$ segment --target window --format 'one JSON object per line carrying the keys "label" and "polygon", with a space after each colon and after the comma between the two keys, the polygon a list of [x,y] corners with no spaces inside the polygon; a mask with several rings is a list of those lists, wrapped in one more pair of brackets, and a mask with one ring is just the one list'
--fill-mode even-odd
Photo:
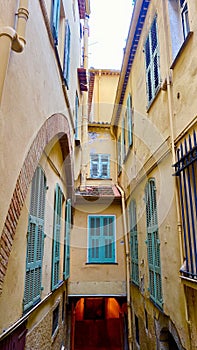
{"label": "window", "polygon": [[53,0],[52,5],[52,21],[51,25],[52,29],[52,33],[54,40],[54,44],[57,45],[58,45],[58,37],[59,31],[60,13],[60,0]]}
{"label": "window", "polygon": [[71,221],[71,201],[69,198],[66,203],[66,211],[65,216],[66,220],[65,223],[65,227],[64,246],[64,269],[63,276],[64,274],[64,279],[66,279],[69,277],[70,273],[70,239]]}
{"label": "window", "polygon": [[25,311],[34,305],[40,300],[41,292],[42,266],[43,253],[44,241],[44,218],[45,206],[46,184],[46,179],[43,171],[39,166],[35,172],[32,182],[31,191],[31,198],[30,202],[29,219],[27,237],[27,244],[26,267],[25,286],[23,306]]}
{"label": "window", "polygon": [[79,109],[79,100],[78,95],[76,92],[75,101],[75,139],[77,140],[79,136],[78,133],[79,127],[78,123],[79,123],[78,117]]}
{"label": "window", "polygon": [[148,35],[145,44],[145,54],[146,76],[147,95],[148,103],[148,107],[149,107],[156,95],[159,89],[160,85],[160,78],[159,57],[159,48],[158,41],[157,22],[157,18],[155,17],[152,24]]}
{"label": "window", "polygon": [[95,178],[109,178],[110,176],[110,156],[107,154],[94,154],[90,155],[90,177]]}
{"label": "window", "polygon": [[54,209],[54,213],[53,234],[53,238],[52,259],[52,275],[51,286],[52,290],[53,290],[58,287],[59,282],[60,264],[60,241],[61,225],[62,205],[63,194],[58,184],[57,183],[55,193]]}
{"label": "window", "polygon": [[132,138],[133,134],[132,136],[132,99],[130,94],[129,93],[127,100],[126,118],[127,122],[127,131],[128,145],[128,149],[131,146],[133,141]]}
{"label": "window", "polygon": [[71,34],[70,31],[70,27],[68,23],[68,21],[66,21],[65,37],[64,54],[64,59],[63,74],[65,82],[68,89],[69,82],[70,64],[70,38]]}
{"label": "window", "polygon": [[91,214],[88,218],[88,263],[115,263],[115,216],[91,216]]}
{"label": "window", "polygon": [[189,21],[188,12],[188,8],[187,1],[183,0],[180,0],[180,8],[182,24],[183,33],[184,39],[186,38],[190,30]]}
{"label": "window", "polygon": [[59,311],[59,303],[53,311],[52,327],[52,336],[54,336],[57,331],[58,327]]}
{"label": "window", "polygon": [[120,173],[122,168],[122,164],[121,151],[121,134],[120,134],[118,139],[117,146],[117,151],[118,155],[117,153],[118,165],[118,176]]}
{"label": "window", "polygon": [[197,279],[197,230],[196,232],[197,224],[197,151],[197,141],[196,132],[194,131],[192,137],[190,134],[185,141],[181,143],[177,150],[177,163],[175,164],[176,176],[178,177],[179,185],[181,216],[182,214],[182,221],[184,244],[184,252],[185,260],[181,270],[182,275],[187,277],[196,281]]}
{"label": "window", "polygon": [[121,142],[122,140],[121,145],[121,153],[122,163],[124,162],[126,154],[126,146],[125,131],[125,119],[123,116],[122,123],[122,131]]}
{"label": "window", "polygon": [[137,316],[135,314],[135,335],[136,341],[138,345],[140,344],[139,341],[139,321]]}
{"label": "window", "polygon": [[189,18],[188,8],[187,1],[183,0],[168,0],[169,17],[170,23],[171,40],[172,44],[172,57],[174,60],[178,53],[181,48],[183,43],[187,37],[190,31]]}
{"label": "window", "polygon": [[156,197],[156,192],[155,181],[154,179],[150,179],[147,184],[145,189],[146,211],[147,235],[148,260],[149,272],[149,286],[150,296],[154,303],[162,308],[162,292],[161,277],[160,254],[160,244],[158,232],[157,208]]}
{"label": "window", "polygon": [[131,265],[131,276],[132,282],[136,284],[137,285],[139,285],[139,276],[138,257],[138,246],[137,227],[136,208],[136,202],[133,200],[131,200],[129,207],[129,214],[130,234],[130,245]]}

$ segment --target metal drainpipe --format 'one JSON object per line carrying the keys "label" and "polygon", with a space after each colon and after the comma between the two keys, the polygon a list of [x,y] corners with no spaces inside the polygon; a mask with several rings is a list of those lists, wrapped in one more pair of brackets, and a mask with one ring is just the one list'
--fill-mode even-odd
{"label": "metal drainpipe", "polygon": [[1,102],[4,84],[6,76],[9,61],[10,53],[11,49],[16,52],[22,52],[26,43],[25,38],[26,23],[29,15],[28,8],[28,0],[20,0],[20,2],[17,14],[18,17],[17,26],[16,30],[9,26],[7,26],[0,28],[0,60],[1,64],[0,77],[0,102]]}
{"label": "metal drainpipe", "polygon": [[121,194],[122,210],[123,220],[124,238],[125,246],[126,266],[126,284],[127,300],[128,320],[128,340],[129,350],[132,350],[132,341],[133,339],[132,334],[132,330],[131,317],[132,319],[131,310],[131,301],[130,282],[130,260],[129,243],[127,225],[126,216],[125,199],[125,195],[123,190],[117,183],[116,185],[119,190]]}
{"label": "metal drainpipe", "polygon": [[[83,95],[82,116],[82,158],[81,179],[81,185],[80,187],[81,191],[85,190],[86,182],[87,162],[87,153],[88,133],[88,92],[84,90]],[[89,16],[88,14],[85,15],[84,26],[84,67],[87,72],[88,66],[88,44],[89,28],[88,24]]]}
{"label": "metal drainpipe", "polygon": [[[176,161],[175,145],[174,138],[174,131],[173,118],[174,112],[173,105],[172,88],[173,84],[172,79],[172,72],[170,68],[169,69],[170,63],[170,55],[168,41],[169,41],[167,23],[167,11],[166,4],[167,6],[166,0],[162,0],[163,12],[163,23],[164,31],[165,49],[166,53],[165,58],[166,62],[167,86],[168,101],[169,115],[170,127],[171,139],[172,161],[174,165]],[[175,190],[175,198],[177,215],[178,223],[177,222],[179,237],[180,250],[181,258],[182,263],[183,261],[183,257],[182,234],[181,215],[180,213],[179,198],[178,194],[177,181],[175,177],[174,176]],[[191,322],[189,318],[187,303],[185,292],[185,287],[184,290],[184,299],[185,309],[186,321],[188,325],[188,328],[190,336],[190,348],[192,348],[191,343]]]}

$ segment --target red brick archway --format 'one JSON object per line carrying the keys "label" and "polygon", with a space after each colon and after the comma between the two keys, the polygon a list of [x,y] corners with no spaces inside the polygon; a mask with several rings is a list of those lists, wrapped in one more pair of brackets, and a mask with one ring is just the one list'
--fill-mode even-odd
{"label": "red brick archway", "polygon": [[67,118],[61,114],[55,114],[48,118],[38,132],[31,146],[20,171],[6,217],[0,240],[0,294],[2,291],[3,283],[7,269],[8,262],[12,247],[14,236],[20,215],[27,193],[30,184],[34,173],[42,154],[45,148],[54,137],[58,137],[60,143],[65,164],[68,192],[69,196],[72,196],[73,182],[74,184],[72,157],[72,150],[69,124]]}

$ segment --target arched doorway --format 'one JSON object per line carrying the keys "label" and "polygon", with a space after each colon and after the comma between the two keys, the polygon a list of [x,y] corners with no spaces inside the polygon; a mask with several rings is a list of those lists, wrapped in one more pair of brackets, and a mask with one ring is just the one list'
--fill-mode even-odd
{"label": "arched doorway", "polygon": [[170,333],[168,329],[164,328],[165,329],[162,329],[160,336],[160,350],[179,350],[179,348],[174,338],[171,333]]}
{"label": "arched doorway", "polygon": [[124,345],[123,346],[124,338],[124,331],[123,316],[121,306],[115,298],[97,297],[91,298],[82,298],[77,301],[73,314],[74,322],[72,322],[74,328],[73,335],[72,346],[72,350],[122,350]]}

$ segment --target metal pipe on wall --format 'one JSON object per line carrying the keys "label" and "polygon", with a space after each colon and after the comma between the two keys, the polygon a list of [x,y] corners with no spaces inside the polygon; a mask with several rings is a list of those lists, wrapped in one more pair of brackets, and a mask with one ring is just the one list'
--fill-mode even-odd
{"label": "metal pipe on wall", "polygon": [[0,102],[1,102],[3,91],[4,84],[7,72],[8,64],[9,63],[10,51],[12,50],[16,52],[22,52],[26,43],[25,38],[26,27],[26,23],[28,19],[29,14],[28,9],[28,0],[20,0],[20,2],[17,14],[18,18],[16,30],[9,26],[7,26],[0,28],[0,60],[1,64],[0,77]]}
{"label": "metal pipe on wall", "polygon": [[123,190],[118,184],[116,185],[119,190],[121,194],[122,206],[123,223],[124,237],[125,248],[126,266],[126,283],[127,301],[128,321],[128,342],[129,350],[132,350],[132,339],[133,341],[132,332],[132,325],[131,321],[132,317],[131,312],[131,300],[130,281],[130,260],[129,243],[128,236],[127,223],[126,216],[125,199],[125,195]]}

